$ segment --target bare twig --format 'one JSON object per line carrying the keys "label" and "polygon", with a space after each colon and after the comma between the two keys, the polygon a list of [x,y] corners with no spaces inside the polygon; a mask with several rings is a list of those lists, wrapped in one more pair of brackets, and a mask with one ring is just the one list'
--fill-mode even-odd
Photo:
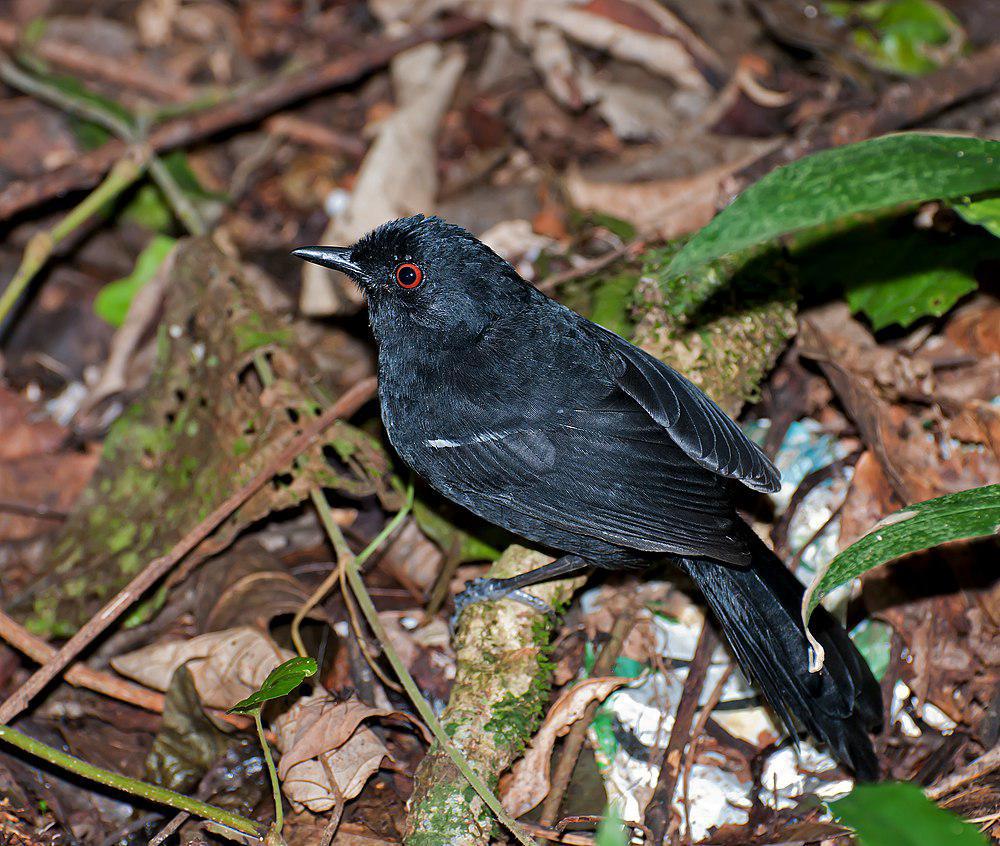
{"label": "bare twig", "polygon": [[[205,108],[195,113],[169,120],[150,132],[149,145],[154,152],[161,153],[182,147],[230,128],[253,123],[293,103],[352,82],[382,67],[399,53],[423,43],[451,38],[470,31],[478,26],[478,22],[456,17],[417,30],[403,38],[387,42],[366,45],[353,52],[324,64],[239,87],[214,100],[208,100]],[[124,155],[126,144],[113,139],[94,151],[79,156],[71,163],[47,174],[9,185],[0,192],[0,220],[49,199],[92,186]]]}
{"label": "bare twig", "polygon": [[313,444],[324,430],[336,420],[352,414],[375,395],[376,379],[368,378],[356,384],[326,411],[303,427],[301,433],[280,449],[261,471],[185,535],[168,553],[153,560],[127,585],[71,638],[8,699],[0,707],[0,724],[7,724],[29,705],[32,699],[153,585],[212,533],[236,509],[263,487],[298,455]]}
{"label": "bare twig", "polygon": [[925,790],[925,794],[932,800],[940,799],[964,785],[1000,769],[1000,746],[995,746],[978,758]]}
{"label": "bare twig", "polygon": [[[562,747],[562,752],[551,779],[551,788],[542,805],[539,821],[543,827],[551,827],[557,819],[562,800],[582,749],[587,730],[592,722],[600,702],[595,700],[588,705],[582,718],[575,722]],[[634,615],[626,613],[617,618],[611,632],[609,641],[605,645],[595,662],[591,675],[597,677],[612,675],[615,664],[620,655],[626,638],[633,627]]]}
{"label": "bare twig", "polygon": [[596,273],[626,255],[633,255],[642,250],[644,246],[644,242],[640,240],[633,240],[612,249],[601,255],[559,273],[552,274],[539,282],[536,287],[541,291],[549,293],[564,283]]}
{"label": "bare twig", "polygon": [[[123,88],[139,91],[175,102],[189,101],[196,94],[195,89],[181,81],[167,78],[161,73],[146,69],[141,63],[124,64],[117,56],[96,54],[80,45],[49,37],[43,36],[39,41],[26,46],[27,51],[45,61],[82,75],[103,80]],[[8,21],[0,20],[0,47],[13,52],[24,46],[16,26]]]}
{"label": "bare twig", "polygon": [[[720,675],[705,704],[700,711],[690,734],[691,738],[685,759],[683,773],[683,794],[686,800],[689,793],[690,774],[697,755],[698,747],[712,713],[719,703],[726,684],[735,669],[731,662]],[[690,840],[690,813],[685,820],[688,837]]]}
{"label": "bare twig", "polygon": [[674,719],[667,747],[662,758],[658,780],[646,810],[645,823],[651,831],[650,845],[655,846],[664,843],[671,814],[673,798],[680,773],[684,750],[690,739],[692,724],[712,656],[718,641],[713,629],[706,617],[688,672]]}

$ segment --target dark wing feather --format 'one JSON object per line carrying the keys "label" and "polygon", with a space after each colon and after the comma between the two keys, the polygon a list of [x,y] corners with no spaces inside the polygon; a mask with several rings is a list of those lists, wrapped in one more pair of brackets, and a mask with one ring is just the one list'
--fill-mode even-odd
{"label": "dark wing feather", "polygon": [[[546,423],[464,437],[460,441],[439,439],[426,442],[431,449],[424,466],[415,468],[446,495],[489,520],[539,542],[584,554],[586,542],[576,550],[567,542],[566,535],[633,550],[689,555],[706,555],[740,565],[748,563],[747,551],[735,532],[720,478],[694,464],[647,414],[638,409],[607,406],[601,409],[567,410]],[[633,403],[620,394],[623,403]]]}
{"label": "dark wing feather", "polygon": [[780,473],[765,455],[719,407],[700,390],[675,370],[615,335],[595,326],[609,346],[611,355],[620,367],[616,376],[618,385],[662,427],[685,453],[700,465],[723,476],[736,479],[753,489],[770,492],[780,489]]}

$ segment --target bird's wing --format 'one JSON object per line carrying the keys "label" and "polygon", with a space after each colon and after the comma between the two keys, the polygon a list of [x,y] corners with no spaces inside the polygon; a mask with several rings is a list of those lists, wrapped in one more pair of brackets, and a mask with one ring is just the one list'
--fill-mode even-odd
{"label": "bird's wing", "polygon": [[663,430],[641,410],[609,406],[599,409],[565,410],[544,423],[465,436],[459,440],[439,438],[427,439],[428,457],[419,471],[445,494],[479,515],[527,536],[564,532],[596,539],[628,549],[684,555],[707,555],[737,564],[747,563],[746,549],[732,528],[733,519],[720,478],[696,465],[664,435]]}
{"label": "bird's wing", "polygon": [[779,489],[781,482],[780,472],[756,445],[748,439],[736,423],[699,389],[675,370],[610,332],[594,325],[610,348],[611,360],[619,366],[615,375],[618,386],[647,412],[652,419],[666,430],[670,437],[689,457],[702,466],[723,476],[736,479],[755,490],[771,492]]}

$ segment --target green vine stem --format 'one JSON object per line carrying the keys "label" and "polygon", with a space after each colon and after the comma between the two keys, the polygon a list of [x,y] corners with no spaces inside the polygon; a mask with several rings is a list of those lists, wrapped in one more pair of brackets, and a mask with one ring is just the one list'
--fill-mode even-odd
{"label": "green vine stem", "polygon": [[57,245],[83,225],[107,203],[117,197],[145,173],[147,162],[143,157],[145,153],[120,159],[101,183],[49,231],[37,233],[29,241],[17,271],[0,298],[0,326],[35,276],[52,254]]}
{"label": "green vine stem", "polygon": [[356,562],[322,492],[314,488],[312,495],[312,500],[349,581],[353,593],[369,625],[380,642],[390,664],[417,711],[440,745],[477,794],[522,846],[535,846],[534,842],[516,821],[505,810],[499,800],[484,783],[454,746],[444,731],[431,706],[423,696],[400,658],[393,648],[365,586]]}
{"label": "green vine stem", "polygon": [[280,837],[283,826],[283,814],[282,801],[279,781],[269,744],[266,738],[261,716],[261,708],[257,707],[252,713],[266,766],[270,779],[275,810],[274,831]]}
{"label": "green vine stem", "polygon": [[[342,565],[338,563],[336,567],[300,607],[294,617],[291,626],[291,638],[298,654],[306,658],[308,654],[301,636],[301,624],[309,613],[329,592],[339,579]],[[413,505],[414,488],[412,482],[408,489],[407,498],[403,506],[367,546],[355,559],[356,566],[360,568],[370,556],[393,534],[409,513]],[[315,492],[312,496],[315,504],[317,494],[322,498],[321,492]]]}
{"label": "green vine stem", "polygon": [[99,768],[51,747],[8,726],[0,725],[0,740],[65,770],[89,780],[153,802],[169,806],[245,834],[257,837],[261,837],[261,828],[256,822],[236,814],[155,785]]}

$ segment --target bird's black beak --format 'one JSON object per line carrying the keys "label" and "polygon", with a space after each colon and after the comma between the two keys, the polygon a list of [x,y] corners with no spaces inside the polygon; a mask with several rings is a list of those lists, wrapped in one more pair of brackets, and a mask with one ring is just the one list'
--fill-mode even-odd
{"label": "bird's black beak", "polygon": [[315,246],[297,249],[292,251],[293,255],[318,265],[340,271],[359,280],[364,278],[365,274],[361,267],[351,260],[351,247],[325,247]]}

